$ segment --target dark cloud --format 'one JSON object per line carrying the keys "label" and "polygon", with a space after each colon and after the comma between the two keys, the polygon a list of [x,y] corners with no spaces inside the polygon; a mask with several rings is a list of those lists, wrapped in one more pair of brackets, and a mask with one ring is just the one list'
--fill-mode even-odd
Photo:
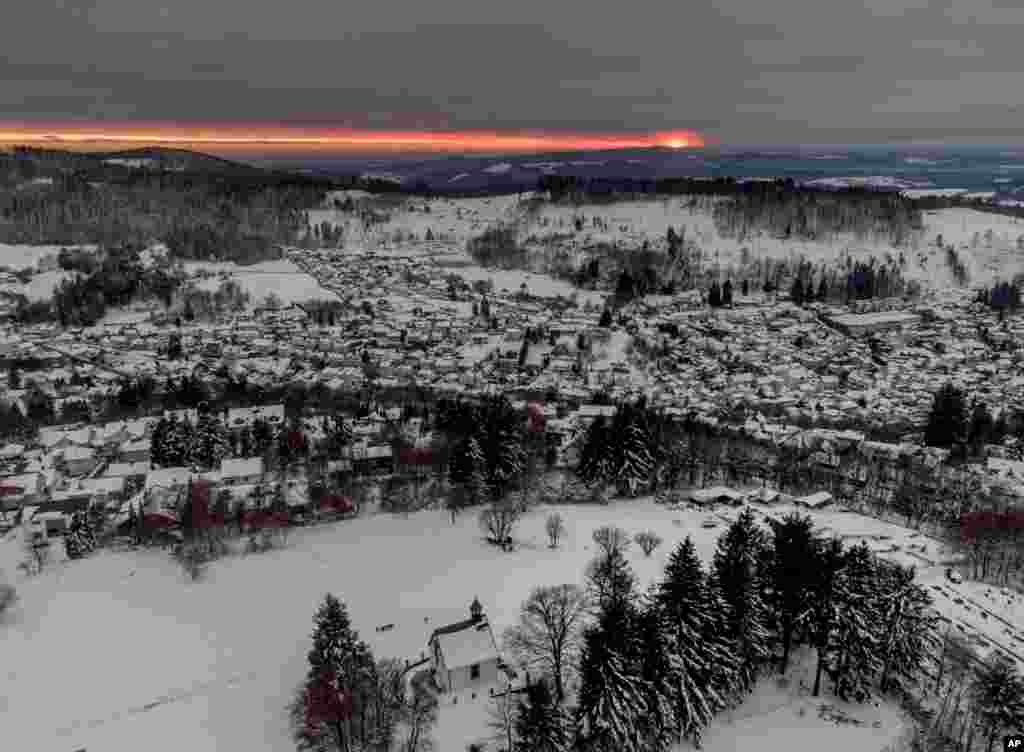
{"label": "dark cloud", "polygon": [[15,0],[17,22],[0,26],[0,117],[7,120],[60,119],[223,121],[237,120],[378,127],[531,128],[640,131],[692,127],[731,143],[836,143],[921,138],[985,142],[1017,138],[1024,116],[1006,104],[1021,101],[1019,40],[1024,11],[1008,0],[964,2],[917,0],[772,0],[709,0],[705,3],[630,2],[612,6],[580,0],[527,0],[498,4],[467,0],[379,0],[361,4],[300,0],[268,4],[230,0]]}

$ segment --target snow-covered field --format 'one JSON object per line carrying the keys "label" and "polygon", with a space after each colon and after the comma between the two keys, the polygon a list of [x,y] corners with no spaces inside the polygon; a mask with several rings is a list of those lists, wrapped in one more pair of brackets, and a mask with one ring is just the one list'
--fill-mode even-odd
{"label": "snow-covered field", "polygon": [[39,262],[49,257],[57,257],[63,248],[94,251],[96,246],[74,246],[6,244],[0,242],[0,265],[18,270],[29,268],[37,268]]}
{"label": "snow-covered field", "polygon": [[528,294],[541,297],[571,297],[575,294],[581,306],[590,299],[595,305],[603,303],[605,295],[599,292],[580,290],[569,283],[546,275],[517,270],[505,270],[485,268],[477,265],[461,265],[451,269],[451,272],[462,277],[471,284],[477,281],[492,282],[494,293],[502,293],[503,290],[510,294],[521,291],[523,284]]}
{"label": "snow-covered field", "polygon": [[49,300],[61,282],[74,276],[74,272],[60,271],[49,271],[33,275],[27,284],[11,283],[0,285],[0,290],[17,294],[23,295],[31,302],[45,300]]}
{"label": "snow-covered field", "polygon": [[[83,748],[113,752],[245,749],[279,751],[291,749],[283,707],[303,675],[312,614],[325,592],[333,592],[346,602],[356,627],[378,657],[419,658],[432,628],[464,617],[469,602],[478,595],[498,635],[517,618],[519,606],[534,586],[582,581],[585,564],[594,553],[591,531],[604,524],[618,524],[632,533],[653,528],[666,542],[648,559],[635,549],[629,555],[642,586],[660,577],[669,552],[685,535],[692,535],[700,555],[709,561],[717,536],[737,511],[673,510],[640,500],[615,502],[605,507],[560,507],[570,534],[558,551],[547,548],[543,527],[548,507],[534,511],[520,524],[518,550],[505,554],[483,543],[473,514],[461,516],[453,526],[445,512],[428,511],[405,517],[380,515],[324,527],[296,530],[284,551],[217,561],[204,582],[191,585],[167,555],[159,551],[101,552],[78,562],[54,565],[40,577],[24,581],[13,575],[20,553],[14,539],[0,543],[0,567],[18,586],[22,601],[0,628],[0,715],[4,716],[3,737],[18,749],[61,752]],[[840,725],[818,718],[819,703],[836,704],[827,696],[814,703],[791,688],[783,691],[771,680],[732,717],[721,717],[708,733],[706,750],[740,749],[742,739],[759,739],[774,749],[809,749],[825,740],[834,752],[869,752],[883,748],[900,730],[892,707],[846,707],[863,725]],[[463,695],[456,706],[445,696],[436,735],[439,750],[459,750],[485,733],[485,699]],[[903,528],[851,513],[821,512],[813,515],[821,528],[846,536],[890,535],[888,544],[921,542]],[[941,598],[936,604],[948,617],[959,618],[962,607]],[[921,565],[922,577],[937,581],[941,570]],[[700,526],[709,517],[720,522],[715,530]],[[391,632],[377,633],[375,626],[394,622]],[[760,514],[782,515],[788,508],[761,510]],[[1005,612],[1007,619],[1020,619],[1019,611]]]}
{"label": "snow-covered field", "polygon": [[251,305],[260,305],[271,292],[283,303],[301,302],[314,299],[327,300],[338,299],[336,294],[320,286],[314,277],[302,271],[289,260],[276,260],[248,266],[242,266],[227,262],[212,263],[202,262],[190,262],[185,265],[186,270],[193,274],[200,271],[214,272],[215,276],[200,281],[198,288],[214,292],[226,278],[234,279],[249,296]]}
{"label": "snow-covered field", "polygon": [[[410,198],[402,205],[389,210],[390,220],[382,225],[377,225],[364,232],[357,216],[335,209],[309,210],[310,224],[317,225],[326,222],[334,226],[349,226],[346,242],[364,242],[379,243],[393,237],[397,231],[405,236],[412,235],[422,240],[429,229],[436,239],[450,241],[462,247],[469,238],[480,234],[491,225],[510,220],[518,201],[517,195],[472,199],[450,199],[444,198],[428,200],[417,198]],[[431,211],[425,213],[422,208],[428,205]]]}

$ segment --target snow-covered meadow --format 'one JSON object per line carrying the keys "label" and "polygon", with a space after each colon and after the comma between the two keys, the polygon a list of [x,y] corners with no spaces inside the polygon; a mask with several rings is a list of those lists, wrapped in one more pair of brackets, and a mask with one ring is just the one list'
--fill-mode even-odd
{"label": "snow-covered meadow", "polygon": [[0,266],[17,270],[24,269],[38,269],[41,263],[52,259],[54,262],[62,249],[75,250],[94,251],[96,246],[69,246],[47,245],[12,244],[0,243]]}
{"label": "snow-covered meadow", "polygon": [[[237,749],[279,751],[291,749],[284,708],[304,672],[312,614],[326,591],[347,602],[355,626],[378,657],[419,658],[434,627],[464,618],[473,596],[479,597],[498,635],[516,620],[520,604],[534,586],[582,581],[585,566],[595,551],[590,534],[600,525],[615,524],[633,533],[652,528],[666,541],[649,559],[634,546],[628,555],[643,587],[660,577],[670,550],[687,535],[693,536],[699,554],[708,562],[716,540],[736,511],[672,510],[646,499],[609,504],[536,509],[520,523],[517,550],[506,554],[483,542],[474,514],[463,514],[453,525],[446,512],[431,510],[407,516],[376,515],[327,526],[295,530],[283,551],[225,559],[212,565],[204,582],[189,583],[165,551],[99,552],[82,561],[55,564],[35,579],[22,579],[13,573],[20,554],[14,535],[0,545],[0,567],[17,586],[22,600],[0,628],[0,713],[4,718],[3,738],[40,752],[97,749],[105,752]],[[880,750],[900,733],[899,713],[890,705],[846,706],[826,696],[814,702],[799,685],[799,668],[790,687],[779,687],[772,678],[733,715],[720,717],[707,734],[705,748],[716,752],[740,748],[743,739],[759,739],[775,748],[810,748],[825,739],[835,752]],[[464,750],[468,743],[486,734],[486,698],[461,693],[458,704],[443,696],[436,736],[439,750]],[[903,528],[849,512],[814,512],[819,527],[849,537],[891,536],[884,546],[918,544],[922,540]],[[543,519],[557,509],[565,519],[569,534],[558,550],[548,549]],[[862,725],[842,724],[817,716],[823,702],[859,719]],[[936,604],[948,617],[959,618],[963,607],[946,598]],[[922,565],[919,572],[929,583],[941,581],[941,567]],[[759,509],[759,514],[784,515],[785,507]],[[392,631],[378,633],[376,626],[395,623]]]}
{"label": "snow-covered meadow", "polygon": [[187,273],[194,274],[205,271],[214,275],[199,281],[198,288],[215,292],[223,282],[229,279],[236,281],[250,297],[250,305],[260,306],[271,293],[284,304],[315,299],[326,300],[337,300],[336,294],[320,286],[315,278],[300,269],[289,260],[276,260],[247,266],[242,266],[229,262],[189,262],[184,265]]}

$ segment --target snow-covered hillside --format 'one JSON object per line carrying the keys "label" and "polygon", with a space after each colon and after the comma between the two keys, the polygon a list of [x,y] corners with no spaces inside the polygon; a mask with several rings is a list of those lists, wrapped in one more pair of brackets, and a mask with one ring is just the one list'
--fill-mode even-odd
{"label": "snow-covered hillside", "polygon": [[[705,267],[719,267],[724,274],[741,266],[743,259],[807,260],[816,265],[843,265],[847,256],[854,261],[906,257],[904,276],[927,287],[942,288],[954,285],[953,274],[948,267],[946,253],[936,242],[955,246],[973,285],[990,284],[1024,271],[1024,253],[1018,249],[1018,238],[1024,237],[1024,220],[970,209],[946,209],[924,213],[925,229],[903,247],[842,235],[822,241],[782,240],[764,233],[745,237],[725,237],[720,233],[709,210],[687,207],[687,198],[678,196],[578,206],[544,203],[535,211],[525,213],[517,195],[484,198],[438,199],[410,198],[385,210],[388,220],[365,228],[357,215],[330,208],[310,211],[310,223],[348,227],[342,246],[355,250],[425,239],[429,230],[433,238],[462,253],[468,240],[500,225],[517,227],[520,243],[532,238],[542,244],[556,235],[555,247],[565,250],[578,249],[603,243],[628,248],[650,243],[652,247],[664,247],[668,226],[681,231],[703,251]],[[576,219],[582,219],[582,230],[575,229]]]}

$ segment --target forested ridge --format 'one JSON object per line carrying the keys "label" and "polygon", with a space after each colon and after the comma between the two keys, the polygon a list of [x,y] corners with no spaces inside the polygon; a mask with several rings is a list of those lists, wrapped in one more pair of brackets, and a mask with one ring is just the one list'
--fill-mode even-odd
{"label": "forested ridge", "polygon": [[346,180],[328,180],[287,173],[273,172],[180,150],[145,150],[117,156],[22,148],[0,154],[0,242],[62,245],[91,244],[106,246],[166,244],[174,256],[186,259],[209,259],[253,263],[277,256],[276,245],[294,242],[306,228],[306,210],[320,205],[329,189],[347,186]]}

